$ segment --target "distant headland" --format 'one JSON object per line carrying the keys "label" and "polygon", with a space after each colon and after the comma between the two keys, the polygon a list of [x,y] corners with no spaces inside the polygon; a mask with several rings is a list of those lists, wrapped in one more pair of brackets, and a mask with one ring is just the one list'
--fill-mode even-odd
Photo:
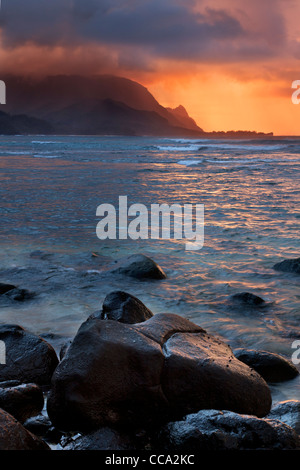
{"label": "distant headland", "polygon": [[6,90],[6,104],[0,106],[0,134],[11,135],[33,134],[62,135],[113,135],[202,138],[259,138],[272,137],[273,133],[240,130],[234,131],[223,131],[205,132],[188,114],[184,107],[180,105],[174,109],[163,107],[144,86],[132,80],[126,78],[108,75],[104,75],[88,77],[75,75],[60,75],[38,78],[15,76],[5,76]]}

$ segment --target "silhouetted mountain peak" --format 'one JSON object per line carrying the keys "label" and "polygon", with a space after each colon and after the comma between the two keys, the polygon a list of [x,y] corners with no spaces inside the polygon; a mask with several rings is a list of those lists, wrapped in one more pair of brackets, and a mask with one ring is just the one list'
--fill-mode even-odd
{"label": "silhouetted mountain peak", "polygon": [[[132,80],[126,78],[108,75],[93,76],[89,77],[74,75],[56,75],[42,78],[22,77],[10,76],[6,77],[7,93],[7,104],[5,109],[11,113],[25,114],[48,121],[58,133],[89,133],[93,132],[102,133],[119,133],[123,127],[135,135],[142,131],[144,135],[185,135],[189,131],[203,132],[181,107],[178,111],[171,111],[163,107],[144,86]],[[128,106],[123,111],[125,121],[121,126],[120,119],[121,104]],[[113,103],[119,103],[115,108],[117,114],[115,123],[113,116]],[[109,110],[104,105],[105,100],[111,100]],[[140,112],[140,122],[136,115]],[[109,117],[110,128],[106,122]],[[150,121],[147,129],[147,119]],[[105,127],[101,128],[105,121]],[[109,116],[105,115],[109,112]]]}

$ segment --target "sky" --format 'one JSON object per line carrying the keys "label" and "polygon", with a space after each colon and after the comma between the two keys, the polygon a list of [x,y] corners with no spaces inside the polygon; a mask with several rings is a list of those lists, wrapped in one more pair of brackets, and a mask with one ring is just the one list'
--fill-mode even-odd
{"label": "sky", "polygon": [[14,73],[19,75],[94,74],[110,73],[136,80],[148,89],[163,106],[177,107],[180,103],[204,130],[251,130],[272,132],[276,135],[300,135],[300,105],[292,104],[292,82],[300,79],[300,0],[50,0],[3,0],[0,15],[0,74]]}

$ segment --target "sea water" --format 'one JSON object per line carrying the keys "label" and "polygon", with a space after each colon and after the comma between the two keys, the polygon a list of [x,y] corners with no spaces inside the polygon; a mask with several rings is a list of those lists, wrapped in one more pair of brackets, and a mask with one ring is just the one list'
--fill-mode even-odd
{"label": "sea water", "polygon": [[[271,351],[292,358],[292,343],[300,337],[300,308],[299,275],[274,271],[274,264],[286,258],[299,258],[300,187],[299,182],[300,156],[300,140],[293,138],[274,138],[269,140],[171,139],[143,137],[91,136],[0,136],[1,200],[1,249],[0,282],[10,282],[37,294],[33,300],[21,302],[0,300],[0,323],[17,323],[34,332],[52,338],[74,336],[80,325],[93,311],[99,310],[106,295],[113,290],[123,290],[137,296],[153,313],[171,312],[185,317],[226,342],[234,349],[240,347]],[[204,204],[204,247],[197,251],[185,251],[185,240],[98,240],[96,233],[96,209],[101,204],[108,203],[118,207],[119,196],[127,196],[128,204],[141,203],[148,207],[152,204]],[[145,281],[111,276],[104,270],[107,263],[134,253],[142,253],[154,259],[166,272],[168,279],[161,281]],[[271,387],[275,399],[300,399],[300,383],[299,378]],[[263,298],[265,302],[263,309],[232,304],[231,296],[240,292],[250,292]]]}

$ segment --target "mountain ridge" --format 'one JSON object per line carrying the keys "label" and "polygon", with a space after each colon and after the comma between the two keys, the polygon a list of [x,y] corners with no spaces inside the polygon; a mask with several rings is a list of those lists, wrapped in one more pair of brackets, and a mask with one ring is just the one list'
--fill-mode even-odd
{"label": "mountain ridge", "polygon": [[[35,77],[10,75],[4,78],[7,92],[6,105],[1,105],[0,109],[10,115],[10,119],[16,121],[15,115],[23,116],[23,124],[19,123],[19,133],[35,133],[41,126],[45,128],[47,134],[126,135],[134,135],[174,137],[198,137],[208,135],[188,114],[184,107],[180,105],[173,109],[162,106],[144,86],[137,82],[127,78],[110,75],[95,75],[90,77],[78,75],[53,75],[45,77]],[[5,133],[5,126],[0,123],[0,133]],[[26,115],[28,126],[24,125]]]}

